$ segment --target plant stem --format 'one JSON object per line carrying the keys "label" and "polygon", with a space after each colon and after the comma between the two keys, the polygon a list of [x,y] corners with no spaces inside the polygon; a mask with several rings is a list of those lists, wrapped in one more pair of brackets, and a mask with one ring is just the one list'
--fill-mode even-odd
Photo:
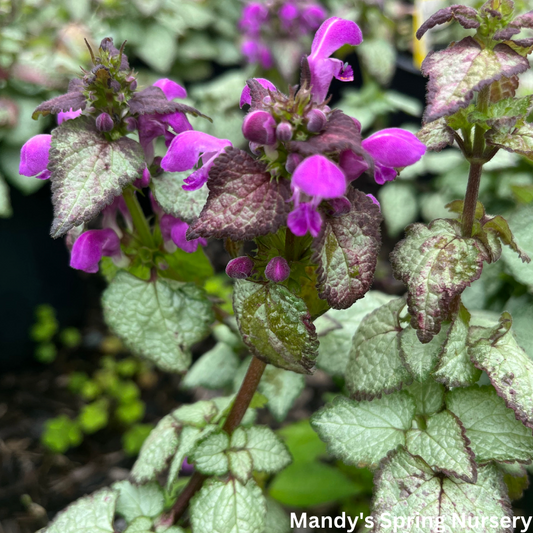
{"label": "plant stem", "polygon": [[127,207],[131,215],[134,226],[143,245],[149,248],[155,248],[155,245],[151,231],[141,207],[135,195],[135,190],[131,187],[127,187],[123,192],[123,196]]}
{"label": "plant stem", "polygon": [[[222,429],[227,433],[231,435],[241,422],[245,414],[256,391],[264,371],[266,367],[266,363],[255,357],[253,357],[245,377]],[[199,491],[207,477],[198,472],[195,472],[186,487],[180,494],[176,502],[173,507],[175,524],[179,520],[187,508],[192,497]]]}

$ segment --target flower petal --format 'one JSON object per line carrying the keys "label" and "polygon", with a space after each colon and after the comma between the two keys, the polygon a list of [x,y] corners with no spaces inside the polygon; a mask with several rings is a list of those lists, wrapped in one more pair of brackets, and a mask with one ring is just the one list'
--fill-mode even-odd
{"label": "flower petal", "polygon": [[[49,157],[49,153],[51,142],[51,135],[47,134],[39,134],[29,139],[21,148],[21,158],[19,168],[19,174],[26,176],[34,176],[41,173],[47,169]],[[39,179],[47,179],[44,177],[39,177]]]}
{"label": "flower petal", "polygon": [[362,41],[362,32],[355,22],[337,17],[332,17],[323,22],[315,35],[312,45],[309,60],[313,60],[317,58],[327,58],[340,48],[346,44],[354,46],[359,45]]}
{"label": "flower petal", "polygon": [[172,172],[189,170],[193,168],[197,163],[201,153],[209,151],[220,151],[227,146],[232,146],[231,141],[224,139],[220,139],[205,133],[197,131],[185,131],[176,136],[172,142],[166,154],[161,161],[161,166],[164,170]]}
{"label": "flower petal", "polygon": [[81,115],[82,111],[81,109],[75,110],[77,111],[72,111],[71,107],[69,112],[62,112],[62,111],[57,114],[57,121],[58,125],[67,120],[70,120],[76,118]]}
{"label": "flower petal", "polygon": [[320,231],[322,223],[322,219],[320,215],[310,203],[300,203],[293,211],[288,214],[287,224],[292,233],[297,236],[304,236],[309,232],[313,237],[317,237]]}
{"label": "flower petal", "polygon": [[385,166],[399,168],[414,164],[423,156],[426,151],[426,146],[412,133],[399,128],[389,128],[377,132],[366,139],[362,141],[362,147],[378,162]]}
{"label": "flower petal", "polygon": [[299,190],[310,196],[325,199],[329,199],[339,197],[344,195],[346,191],[346,179],[344,174],[340,168],[334,163],[322,155],[317,154],[303,160],[294,172],[291,182],[291,187]]}
{"label": "flower petal", "polygon": [[90,273],[94,273],[98,271],[98,264],[103,255],[112,257],[120,255],[120,241],[116,233],[110,228],[98,230],[90,230],[83,233],[74,243],[71,253],[70,267]]}
{"label": "flower petal", "polygon": [[[247,84],[243,89],[240,99],[240,107],[242,108],[244,104],[251,104],[251,98],[250,89]],[[276,86],[268,80],[263,78],[253,78],[258,82],[264,87],[273,91],[277,91]]]}
{"label": "flower petal", "polygon": [[356,154],[350,150],[345,150],[340,153],[339,164],[343,171],[348,181],[356,180],[359,177],[369,168],[367,162],[360,156]]}
{"label": "flower petal", "polygon": [[397,177],[397,173],[394,168],[385,166],[380,164],[381,163],[376,162],[374,172],[374,178],[377,184],[383,185],[387,181],[393,181]]}
{"label": "flower petal", "polygon": [[187,98],[187,93],[186,89],[177,83],[167,78],[156,81],[153,85],[160,88],[163,92],[168,100],[171,100],[175,98]]}
{"label": "flower petal", "polygon": [[160,222],[160,226],[163,238],[165,241],[172,240],[177,247],[188,253],[192,253],[196,251],[199,245],[205,246],[208,242],[203,238],[197,238],[187,242],[186,233],[189,226],[187,223],[177,218],[167,214],[162,217]]}

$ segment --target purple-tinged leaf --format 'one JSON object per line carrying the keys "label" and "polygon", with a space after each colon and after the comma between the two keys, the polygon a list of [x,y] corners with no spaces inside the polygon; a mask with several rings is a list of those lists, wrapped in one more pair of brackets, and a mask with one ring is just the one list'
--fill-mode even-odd
{"label": "purple-tinged leaf", "polygon": [[533,29],[533,11],[531,11],[520,15],[517,17],[504,28],[495,33],[494,40],[509,40],[515,35],[521,32],[522,29],[525,28]]}
{"label": "purple-tinged leaf", "polygon": [[426,124],[416,134],[419,140],[426,145],[427,149],[432,151],[439,152],[447,146],[454,144],[454,134],[453,129],[448,126],[444,117],[442,117],[434,121]]}
{"label": "purple-tinged leaf", "polygon": [[518,76],[513,76],[509,77],[503,76],[498,81],[494,82],[490,85],[490,102],[493,103],[498,102],[502,100],[514,97],[517,89],[519,85],[519,80]]}
{"label": "purple-tinged leaf", "polygon": [[463,237],[460,223],[456,220],[436,219],[428,226],[418,223],[413,224],[406,229],[406,238],[398,243],[391,255],[391,263],[395,277],[405,283],[408,288],[408,304],[412,327],[416,329],[419,340],[427,344],[440,331],[442,321],[449,319],[452,300],[481,275],[483,261],[489,261],[489,255],[482,243],[475,239]]}
{"label": "purple-tinged leaf", "polygon": [[380,228],[382,217],[378,207],[364,193],[349,187],[347,196],[351,204],[350,212],[339,217],[325,216],[321,231],[313,244],[314,253],[313,262],[317,263],[317,287],[320,298],[327,300],[328,304],[335,309],[345,309],[364,296],[372,283],[378,255],[381,243]]}
{"label": "purple-tinged leaf", "polygon": [[518,254],[523,263],[530,263],[531,259],[518,245],[514,239],[514,237],[508,223],[501,215],[498,215],[493,217],[487,217],[487,221],[483,223],[482,229],[486,232],[493,232],[502,242],[502,243],[508,246]]}
{"label": "purple-tinged leaf", "polygon": [[150,86],[134,94],[128,102],[130,113],[134,115],[145,115],[160,114],[164,115],[177,112],[186,113],[196,116],[200,116],[204,118],[209,118],[193,107],[180,103],[172,101],[167,99],[164,93],[159,87],[154,86]]}
{"label": "purple-tinged leaf", "polygon": [[319,134],[310,138],[306,141],[293,141],[289,143],[289,151],[296,152],[306,157],[316,154],[334,152],[340,152],[344,150],[351,150],[357,154],[362,155],[366,155],[365,151],[361,148],[361,137],[360,130],[352,118],[344,114],[341,110],[335,109],[329,116],[325,129]]}
{"label": "purple-tinged leaf", "polygon": [[315,328],[306,305],[302,299],[294,295],[284,285],[274,284],[262,285],[246,281],[236,281],[234,295],[234,309],[240,331],[244,342],[256,357],[275,366],[303,374],[311,374],[318,354],[318,342]]}
{"label": "purple-tinged leaf", "polygon": [[84,86],[82,80],[78,79],[74,79],[70,81],[67,93],[44,102],[36,108],[32,115],[33,120],[37,119],[39,115],[45,116],[49,114],[56,114],[63,112],[82,110],[86,108],[86,99],[83,93]]}
{"label": "purple-tinged leaf", "polygon": [[486,372],[491,382],[498,394],[515,413],[516,418],[529,428],[533,428],[533,362],[518,344],[511,330],[512,320],[510,313],[505,312],[501,315],[499,323],[493,328],[481,327],[471,327],[469,332],[468,349],[469,356],[476,367]]}
{"label": "purple-tinged leaf", "polygon": [[477,17],[477,12],[474,8],[463,5],[453,5],[446,8],[440,9],[424,22],[418,30],[416,34],[417,39],[421,39],[428,30],[438,25],[441,25],[455,19],[463,28],[468,29],[478,28],[480,23]]}
{"label": "purple-tinged leaf", "polygon": [[241,93],[240,104],[241,109],[246,104],[251,105],[250,110],[262,109],[265,107],[264,103],[264,99],[269,96],[269,90],[273,92],[277,90],[274,84],[272,84],[269,80],[262,78],[254,78],[246,80],[246,85]]}
{"label": "purple-tinged leaf", "polygon": [[409,385],[413,379],[411,375],[405,367],[400,356],[400,335],[402,328],[400,321],[400,315],[405,308],[405,298],[396,298],[375,310],[363,319],[353,338],[351,350],[345,372],[346,384],[353,398],[357,400],[371,400],[401,389],[405,385]]}
{"label": "purple-tinged leaf", "polygon": [[510,77],[525,71],[530,67],[528,61],[505,44],[501,43],[495,46],[494,50],[484,49],[471,37],[467,37],[442,51],[432,52],[427,56],[422,65],[422,71],[425,76],[429,76],[427,99],[427,106],[424,117],[424,122],[431,122],[443,116],[451,115],[461,108],[467,107],[476,92],[489,85],[503,76]]}
{"label": "purple-tinged leaf", "polygon": [[[390,453],[382,462],[380,470],[376,474],[374,480],[375,490],[373,516],[375,526],[373,533],[388,533],[393,530],[388,526],[396,520],[398,530],[407,533],[438,531],[427,524],[439,524],[439,529],[448,533],[477,533],[490,530],[481,526],[482,520],[488,525],[491,518],[501,525],[501,520],[507,519],[508,523],[512,524],[512,509],[501,473],[494,464],[478,468],[477,483],[469,483],[459,479],[436,473],[422,460],[409,454],[405,449],[401,448],[396,452]],[[499,526],[489,529],[495,533],[512,533],[512,527]],[[386,516],[390,518],[390,522],[385,521]],[[457,522],[464,519],[463,524]]]}
{"label": "purple-tinged leaf", "polygon": [[504,149],[509,152],[514,152],[525,156],[529,159],[533,160],[533,125],[529,123],[525,123],[517,126],[517,121],[516,117],[499,119],[494,125],[493,129],[489,130],[485,136],[487,143]]}
{"label": "purple-tinged leaf", "polygon": [[105,206],[110,204],[116,196],[121,194],[124,187],[141,176],[146,166],[143,150],[139,144],[131,139],[124,137],[117,141],[109,142],[94,129],[94,121],[86,117],[81,117],[66,121],[53,131],[48,168],[51,173],[52,193],[52,202],[54,206],[54,219],[50,234],[55,238],[62,236],[74,227],[91,220],[99,214]]}
{"label": "purple-tinged leaf", "polygon": [[227,148],[214,162],[209,172],[209,196],[199,218],[189,229],[188,238],[208,237],[227,238],[234,240],[249,240],[258,236],[274,233],[286,222],[290,207],[288,201],[291,196],[289,181],[284,179],[277,181],[272,179],[264,164],[255,160],[244,151],[234,148]]}

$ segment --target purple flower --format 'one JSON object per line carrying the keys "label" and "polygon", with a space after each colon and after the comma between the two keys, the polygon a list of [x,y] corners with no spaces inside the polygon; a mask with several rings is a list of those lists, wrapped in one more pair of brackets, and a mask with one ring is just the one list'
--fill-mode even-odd
{"label": "purple flower", "polygon": [[286,259],[280,256],[278,256],[271,259],[268,264],[265,270],[265,276],[271,281],[278,283],[285,281],[289,277],[290,273],[290,268]]}
{"label": "purple flower", "polygon": [[99,263],[103,256],[108,256],[119,261],[122,257],[119,238],[113,229],[107,228],[99,230],[90,230],[81,234],[74,244],[71,253],[70,266],[75,269],[81,270],[90,273],[96,273],[99,268]]}
{"label": "purple flower", "polygon": [[265,70],[273,67],[273,60],[272,55],[268,47],[257,38],[253,38],[251,39],[245,39],[241,46],[241,51],[247,59],[248,63],[259,63]]}
{"label": "purple flower", "polygon": [[187,241],[186,237],[186,233],[189,227],[187,223],[171,215],[165,214],[160,221],[160,226],[163,239],[166,242],[171,241],[179,248],[188,253],[192,253],[196,251],[199,245],[206,246],[208,242],[203,238],[199,238]]}
{"label": "purple flower", "polygon": [[201,157],[203,165],[184,180],[183,189],[191,191],[199,189],[207,182],[209,170],[217,156],[222,152],[225,147],[233,145],[228,139],[220,139],[199,131],[186,131],[176,136],[170,145],[167,153],[161,161],[161,167],[165,170],[171,172],[179,172],[193,169]]}
{"label": "purple flower", "polygon": [[153,83],[153,85],[160,88],[163,92],[168,100],[171,100],[175,98],[187,98],[187,93],[186,89],[177,83],[169,79],[165,78],[166,79],[160,79]]}
{"label": "purple flower", "polygon": [[252,2],[245,6],[242,12],[241,18],[239,22],[239,27],[247,33],[255,34],[259,33],[262,25],[267,21],[269,13],[268,14],[268,9],[264,4],[257,2]]}
{"label": "purple flower", "polygon": [[[247,84],[243,89],[240,99],[240,105],[241,109],[245,104],[252,104],[250,89]],[[254,78],[254,80],[260,83],[264,87],[273,91],[277,91],[277,89],[273,83],[266,79],[262,78]]]}
{"label": "purple flower", "polygon": [[[341,169],[331,161],[322,155],[314,155],[303,160],[294,171],[291,182],[291,187],[294,192],[293,198],[295,207],[288,217],[288,226],[295,235],[302,236],[309,232],[313,237],[317,236],[321,228],[322,220],[317,208],[322,200],[342,197],[346,191],[346,178]],[[302,194],[311,197],[311,201],[300,202]]]}
{"label": "purple flower", "polygon": [[315,35],[311,49],[311,53],[307,59],[310,67],[312,92],[314,100],[319,103],[325,100],[333,76],[342,81],[353,81],[353,69],[339,60],[330,58],[334,52],[346,44],[354,46],[362,43],[362,32],[355,22],[346,20],[336,17],[331,17],[322,24]]}
{"label": "purple flower", "polygon": [[[374,160],[374,180],[379,184],[394,180],[397,175],[396,168],[402,168],[416,163],[425,153],[426,147],[413,133],[397,128],[389,128],[377,132],[361,142],[362,146]],[[340,165],[349,180],[355,179],[368,169],[368,165],[361,156],[357,155],[350,151],[343,151],[340,157]]]}
{"label": "purple flower", "polygon": [[82,111],[81,109],[75,110],[77,111],[72,111],[72,107],[68,112],[59,112],[57,116],[57,121],[58,125],[67,120],[70,120],[76,118],[81,115]]}
{"label": "purple flower", "polygon": [[245,138],[250,141],[262,145],[268,145],[276,143],[276,122],[272,115],[266,111],[262,110],[256,110],[246,115],[243,122],[242,131]]}
{"label": "purple flower", "polygon": [[299,11],[298,7],[295,3],[291,2],[286,2],[281,7],[278,12],[279,18],[281,22],[282,27],[286,30],[290,30],[293,26],[299,17]]}
{"label": "purple flower", "polygon": [[126,224],[130,231],[133,230],[133,224],[131,215],[122,196],[118,196],[114,198],[113,202],[104,208],[102,212],[102,228],[112,228],[118,236],[122,238],[122,232],[117,221],[118,212],[120,212]]}
{"label": "purple flower", "polygon": [[366,194],[367,197],[371,199],[372,202],[376,205],[377,205],[381,212],[381,207],[379,202],[375,196],[371,194]]}
{"label": "purple flower", "polygon": [[150,172],[147,167],[145,168],[142,173],[142,177],[135,180],[133,184],[136,188],[140,189],[148,187],[150,180],[151,177]]}
{"label": "purple flower", "polygon": [[[154,147],[152,141],[158,137],[166,134],[169,126],[177,133],[188,131],[193,129],[186,116],[180,112],[164,114],[143,115],[139,116],[137,125],[139,134],[140,143],[144,150],[147,162],[150,164],[154,156]],[[183,98],[187,96],[187,92],[183,87],[169,79],[162,79],[155,82],[153,85],[159,87],[164,93],[168,100],[176,98]]]}
{"label": "purple flower", "polygon": [[29,139],[21,148],[21,156],[19,168],[19,174],[26,176],[33,176],[41,180],[48,179],[51,174],[47,169],[49,158],[49,153],[51,142],[51,135],[47,134],[39,134]]}
{"label": "purple flower", "polygon": [[326,10],[322,6],[318,5],[312,5],[305,8],[302,13],[301,18],[303,23],[307,30],[312,31],[316,30],[320,25],[322,21],[326,18],[327,14]]}
{"label": "purple flower", "polygon": [[96,126],[99,131],[103,132],[107,132],[111,131],[114,127],[114,123],[111,117],[108,113],[102,112],[96,119]]}
{"label": "purple flower", "polygon": [[252,273],[254,266],[254,262],[250,257],[246,256],[242,256],[233,259],[227,264],[226,269],[226,274],[230,277],[234,279],[244,279],[249,277]]}

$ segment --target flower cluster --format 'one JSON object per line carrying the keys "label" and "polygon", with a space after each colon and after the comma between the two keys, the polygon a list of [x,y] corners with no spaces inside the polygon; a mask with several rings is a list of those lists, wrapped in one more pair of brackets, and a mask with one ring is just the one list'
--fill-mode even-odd
{"label": "flower cluster", "polygon": [[273,68],[275,62],[273,52],[273,44],[289,40],[296,45],[302,45],[302,38],[316,30],[327,15],[326,10],[318,3],[307,0],[289,0],[284,2],[269,0],[265,2],[248,2],[243,9],[239,27],[244,34],[241,49],[248,62],[261,65],[265,69]]}
{"label": "flower cluster", "polygon": [[[138,132],[140,144],[144,153],[145,168],[133,183],[135,190],[149,187],[151,176],[161,172],[160,158],[154,158],[154,141],[163,135],[168,147],[177,134],[193,130],[184,113],[199,114],[196,110],[173,101],[187,97],[186,89],[170,79],[157,80],[151,87],[137,92],[137,83],[134,72],[129,69],[128,61],[122,49],[116,50],[111,39],[103,39],[97,57],[91,52],[95,66],[90,72],[85,71],[83,79],[71,81],[67,94],[43,103],[35,111],[34,118],[40,114],[56,113],[58,126],[69,120],[85,120],[85,127],[92,129],[109,142],[115,141],[134,131]],[[74,228],[68,233],[67,244],[71,250],[71,267],[88,272],[97,272],[100,260],[105,256],[110,257],[117,266],[126,267],[131,261],[123,251],[133,232],[132,220],[123,196],[116,196],[110,205],[102,209],[99,223],[100,229],[85,230],[85,223]],[[22,148],[19,171],[22,175],[54,180],[49,164],[52,135],[42,134],[29,139]],[[174,216],[164,214],[154,201],[154,210],[160,225],[164,248],[168,251],[173,251],[178,247],[187,252],[195,252],[199,244],[206,244],[204,239],[188,241],[184,238],[189,225]]]}

